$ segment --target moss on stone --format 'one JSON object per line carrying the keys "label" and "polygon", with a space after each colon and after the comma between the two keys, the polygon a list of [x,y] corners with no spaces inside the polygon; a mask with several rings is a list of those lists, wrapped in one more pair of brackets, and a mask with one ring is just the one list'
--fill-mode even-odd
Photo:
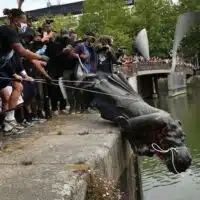
{"label": "moss on stone", "polygon": [[63,135],[63,133],[64,132],[60,131],[56,134],[59,135]]}
{"label": "moss on stone", "polygon": [[118,188],[116,187],[116,183],[112,181],[110,181],[105,178],[103,178],[99,175],[94,172],[90,171],[88,177],[87,181],[88,183],[88,187],[86,199],[89,200],[120,200],[121,198],[120,192]]}

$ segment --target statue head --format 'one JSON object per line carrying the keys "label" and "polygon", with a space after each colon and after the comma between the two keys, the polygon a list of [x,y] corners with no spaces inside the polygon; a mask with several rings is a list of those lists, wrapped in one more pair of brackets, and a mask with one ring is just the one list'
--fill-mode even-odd
{"label": "statue head", "polygon": [[185,142],[185,134],[182,128],[181,122],[177,120],[172,120],[172,117],[163,129],[162,128],[161,140],[156,142],[160,145],[159,146],[152,143],[152,149],[157,156],[162,160],[163,160],[167,167],[170,172],[177,173],[185,172],[189,167],[191,164],[192,158],[190,153],[189,152]]}
{"label": "statue head", "polygon": [[173,173],[179,173],[184,172],[188,169],[191,164],[192,158],[189,152],[185,142],[185,134],[182,128],[181,122],[172,118],[167,112],[162,112],[158,114],[150,114],[150,115],[126,119],[123,117],[117,120],[123,132],[131,144],[132,147],[134,147],[139,155],[150,156],[156,155],[165,163],[169,171]]}

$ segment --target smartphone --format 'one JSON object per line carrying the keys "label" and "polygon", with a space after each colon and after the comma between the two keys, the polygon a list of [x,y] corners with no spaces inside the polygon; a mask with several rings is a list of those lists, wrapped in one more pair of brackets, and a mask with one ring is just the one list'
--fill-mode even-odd
{"label": "smartphone", "polygon": [[47,34],[49,33],[45,32],[43,33],[43,37],[45,37],[49,35]]}

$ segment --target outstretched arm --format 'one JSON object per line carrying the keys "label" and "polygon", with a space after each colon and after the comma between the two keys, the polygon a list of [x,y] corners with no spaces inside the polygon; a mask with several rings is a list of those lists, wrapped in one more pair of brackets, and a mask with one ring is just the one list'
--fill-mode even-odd
{"label": "outstretched arm", "polygon": [[42,61],[37,60],[33,60],[31,61],[32,63],[39,72],[49,81],[51,81],[51,78],[48,74],[44,68],[46,65],[46,63]]}
{"label": "outstretched arm", "polygon": [[12,45],[12,49],[16,52],[20,54],[20,56],[24,57],[25,58],[30,61],[33,60],[43,60],[43,57],[26,49],[23,47],[21,43],[15,43],[13,44]]}
{"label": "outstretched arm", "polygon": [[41,74],[44,75],[47,80],[51,80],[51,79],[43,67],[44,66],[47,64],[41,60],[45,60],[46,57],[41,56],[30,51],[25,49],[21,44],[22,43],[15,43],[12,45],[12,49],[16,52],[20,54],[19,55],[25,58],[30,61]]}

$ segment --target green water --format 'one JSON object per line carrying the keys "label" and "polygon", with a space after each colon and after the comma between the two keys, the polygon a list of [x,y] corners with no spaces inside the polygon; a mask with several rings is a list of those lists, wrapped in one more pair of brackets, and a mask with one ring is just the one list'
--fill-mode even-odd
{"label": "green water", "polygon": [[180,175],[174,175],[168,172],[165,166],[156,158],[142,158],[142,176],[144,195],[144,200],[200,200],[200,88],[188,89],[187,95],[181,96],[175,98],[169,99],[163,95],[158,101],[154,102],[154,105],[165,110],[169,112],[176,118],[181,120],[183,124],[188,146],[193,157],[193,161],[192,165],[188,171]]}

